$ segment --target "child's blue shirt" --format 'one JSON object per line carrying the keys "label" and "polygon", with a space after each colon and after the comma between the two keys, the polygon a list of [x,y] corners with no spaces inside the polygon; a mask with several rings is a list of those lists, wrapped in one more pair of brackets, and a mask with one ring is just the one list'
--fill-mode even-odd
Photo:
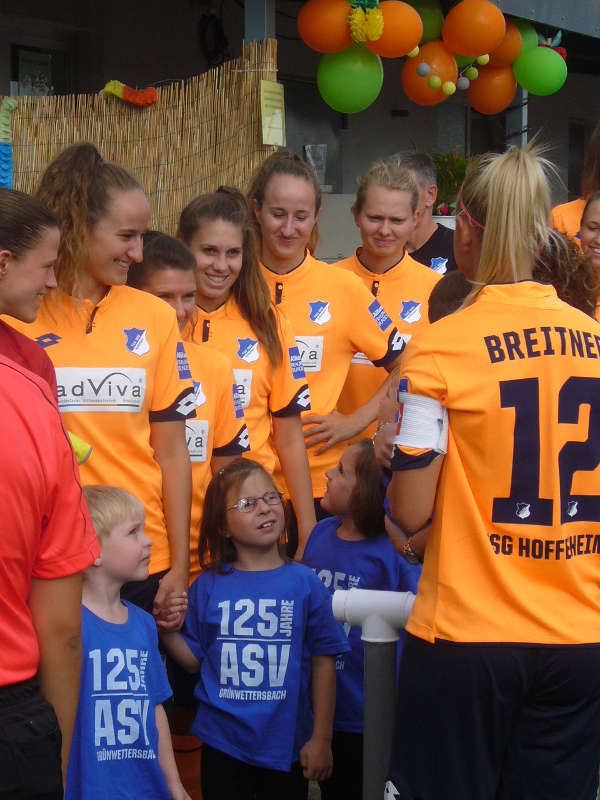
{"label": "child's blue shirt", "polygon": [[311,655],[335,656],[347,650],[348,645],[340,625],[333,618],[330,596],[311,570],[297,563],[286,563],[277,569],[255,572],[233,569],[225,575],[211,569],[199,576],[189,589],[189,608],[182,633],[201,665],[195,692],[199,708],[190,732],[207,744],[243,762],[257,766],[287,771],[312,733],[312,718],[310,692]]}
{"label": "child's blue shirt", "polygon": [[152,616],[123,600],[128,610],[127,623],[115,624],[104,621],[82,606],[82,669],[78,709],[69,761],[65,800],[97,800],[103,798],[126,800],[137,797],[147,800],[169,800],[170,796],[158,758],[158,733],[155,721],[155,707],[171,697],[171,691],[159,653],[156,627]]}
{"label": "child's blue shirt", "polygon": [[[385,533],[379,534],[373,538],[356,541],[343,540],[336,535],[342,521],[337,517],[328,517],[317,523],[308,540],[304,554],[304,563],[314,569],[316,574],[332,594],[337,589],[347,590],[351,588],[417,592],[417,586],[422,567],[409,565],[398,553]],[[347,732],[361,733],[363,729],[363,716],[364,694],[363,688],[364,648],[361,638],[361,627],[344,624],[351,650],[336,660],[337,691],[334,729]],[[403,630],[400,635],[399,652],[404,638]]]}

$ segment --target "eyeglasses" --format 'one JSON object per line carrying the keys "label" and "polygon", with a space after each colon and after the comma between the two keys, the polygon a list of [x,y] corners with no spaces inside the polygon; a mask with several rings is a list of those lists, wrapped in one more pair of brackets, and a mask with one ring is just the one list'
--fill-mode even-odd
{"label": "eyeglasses", "polygon": [[227,510],[233,510],[235,509],[241,512],[246,513],[253,511],[256,507],[259,500],[262,500],[266,505],[275,506],[281,503],[283,495],[279,492],[275,490],[271,490],[259,497],[244,497],[239,500],[232,506],[227,508]]}

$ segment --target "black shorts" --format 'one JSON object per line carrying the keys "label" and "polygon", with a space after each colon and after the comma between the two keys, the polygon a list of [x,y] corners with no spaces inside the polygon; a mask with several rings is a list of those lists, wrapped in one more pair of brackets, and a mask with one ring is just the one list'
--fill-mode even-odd
{"label": "black shorts", "polygon": [[363,733],[353,733],[334,730],[332,741],[333,769],[331,777],[325,781],[319,783],[321,791],[321,800],[362,800],[363,794]]}
{"label": "black shorts", "polygon": [[35,679],[0,688],[0,800],[62,800],[61,747],[62,739],[54,709],[41,694]]}
{"label": "black shorts", "polygon": [[596,800],[600,755],[600,645],[555,646],[464,644],[437,641],[434,645],[407,634],[400,670],[396,724],[386,798],[397,800]]}
{"label": "black shorts", "polygon": [[203,743],[201,761],[201,786],[204,800],[306,800],[308,789],[308,783],[304,778],[299,762],[293,764],[290,772],[258,767],[247,764]]}

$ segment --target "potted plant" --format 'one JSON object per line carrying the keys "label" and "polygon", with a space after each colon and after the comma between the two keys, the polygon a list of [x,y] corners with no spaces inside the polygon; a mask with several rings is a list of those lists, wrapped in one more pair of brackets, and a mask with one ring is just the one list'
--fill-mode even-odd
{"label": "potted plant", "polygon": [[469,161],[464,153],[457,148],[447,153],[433,152],[429,154],[436,168],[438,193],[437,198],[437,204],[434,210],[436,220],[449,227],[454,227],[453,217],[455,213],[457,196],[465,176]]}

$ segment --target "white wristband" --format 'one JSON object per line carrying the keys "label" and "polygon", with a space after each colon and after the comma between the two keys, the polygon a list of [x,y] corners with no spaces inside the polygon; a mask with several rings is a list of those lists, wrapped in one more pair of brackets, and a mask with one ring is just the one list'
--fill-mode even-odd
{"label": "white wristband", "polygon": [[418,449],[433,450],[439,453],[447,453],[448,425],[448,419],[447,410],[435,399],[417,395],[402,391],[398,391],[397,395],[399,407],[396,413],[396,434],[394,440],[395,445]]}

